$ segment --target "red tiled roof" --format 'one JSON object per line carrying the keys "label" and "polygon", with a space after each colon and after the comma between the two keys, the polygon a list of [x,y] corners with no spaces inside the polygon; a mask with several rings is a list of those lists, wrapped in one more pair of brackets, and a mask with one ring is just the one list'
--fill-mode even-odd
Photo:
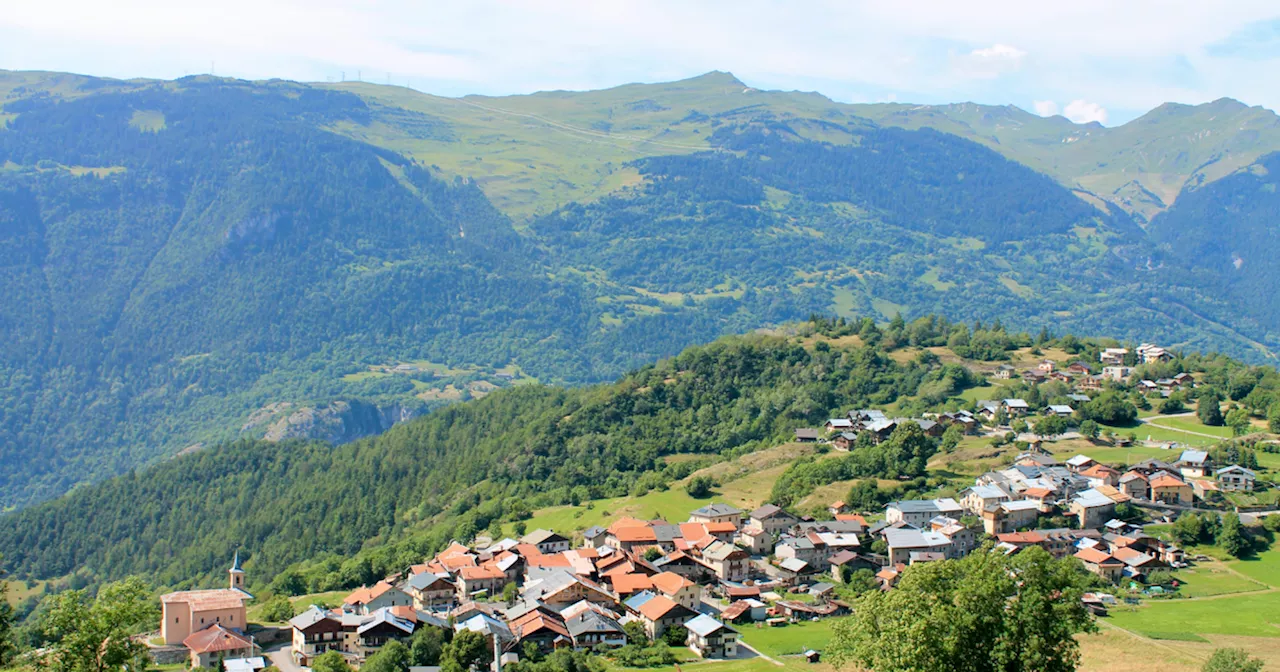
{"label": "red tiled roof", "polygon": [[867,522],[862,514],[836,514],[835,519],[842,522],[859,522],[865,527],[867,526]]}

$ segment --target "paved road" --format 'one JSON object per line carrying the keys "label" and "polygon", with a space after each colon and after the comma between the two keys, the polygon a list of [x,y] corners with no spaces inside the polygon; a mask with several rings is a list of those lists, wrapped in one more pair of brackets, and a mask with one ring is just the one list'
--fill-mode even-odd
{"label": "paved road", "polygon": [[292,654],[291,644],[287,642],[275,644],[264,650],[264,654],[269,658],[272,664],[283,672],[304,672],[309,669],[298,665],[294,660]]}
{"label": "paved road", "polygon": [[1140,424],[1149,424],[1155,427],[1172,431],[1184,433],[1200,437],[1212,439],[1216,441],[1221,441],[1226,440],[1222,436],[1194,431],[1181,428],[1164,425],[1153,421],[1162,419],[1194,416],[1193,412],[1176,414],[1158,415],[1138,419]]}
{"label": "paved road", "polygon": [[784,663],[770,656],[764,654],[758,650],[739,639],[738,646],[751,652],[763,659],[766,660],[776,666],[783,667]]}

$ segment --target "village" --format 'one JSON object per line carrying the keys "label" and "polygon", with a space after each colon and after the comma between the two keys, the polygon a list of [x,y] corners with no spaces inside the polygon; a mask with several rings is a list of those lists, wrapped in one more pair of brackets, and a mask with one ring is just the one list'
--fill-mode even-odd
{"label": "village", "polygon": [[[356,668],[390,641],[406,641],[424,627],[480,633],[496,669],[530,656],[567,648],[604,654],[641,640],[685,648],[697,659],[730,659],[765,656],[742,637],[757,628],[781,628],[850,614],[847,583],[871,579],[872,590],[891,591],[909,566],[963,557],[979,549],[1011,555],[1037,545],[1055,558],[1073,557],[1097,577],[1099,589],[1085,596],[1090,610],[1104,615],[1124,586],[1141,586],[1153,572],[1188,568],[1188,554],[1167,536],[1145,533],[1143,521],[1170,521],[1223,492],[1251,492],[1260,485],[1255,471],[1236,464],[1214,464],[1208,451],[1189,448],[1172,452],[1168,460],[1148,459],[1122,465],[1080,454],[1062,460],[1044,448],[1042,437],[1033,435],[1007,465],[981,474],[953,497],[893,501],[878,511],[856,511],[841,501],[830,501],[823,516],[802,515],[768,502],[748,511],[714,500],[689,512],[685,521],[619,516],[604,524],[573,530],[536,529],[518,537],[456,541],[431,557],[347,594],[340,604],[312,605],[288,621],[281,639],[288,644],[269,660],[279,667],[308,667],[321,655],[334,651]],[[861,442],[887,440],[899,425],[910,422],[935,439],[954,426],[965,435],[1001,435],[1019,417],[1069,417],[1108,381],[1128,381],[1127,350],[1104,349],[1099,373],[1080,361],[1062,367],[1049,360],[1020,374],[1024,379],[1069,381],[1073,390],[1066,403],[1032,409],[1024,399],[978,400],[973,409],[896,419],[877,409],[855,409],[817,429],[796,429],[796,443],[821,443],[837,454]],[[267,666],[263,647],[248,631],[250,594],[237,556],[226,589],[175,592],[162,596],[162,644],[189,657],[190,666],[249,672]],[[1166,394],[1196,385],[1191,376],[1139,382],[1138,388]],[[1144,345],[1137,350],[1141,362],[1159,361],[1169,356],[1161,347]],[[816,641],[801,654],[808,663],[821,660],[821,643]],[[1016,374],[1003,365],[990,373],[998,381]],[[1142,511],[1142,522],[1118,511]]]}

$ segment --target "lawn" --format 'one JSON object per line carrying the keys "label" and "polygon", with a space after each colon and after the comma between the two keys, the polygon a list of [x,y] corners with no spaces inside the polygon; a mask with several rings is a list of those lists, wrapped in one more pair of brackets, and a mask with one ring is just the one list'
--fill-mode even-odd
{"label": "lawn", "polygon": [[1055,456],[1065,459],[1078,454],[1084,454],[1100,462],[1111,464],[1131,464],[1152,458],[1168,461],[1176,460],[1180,453],[1176,450],[1167,450],[1162,448],[1137,445],[1126,447],[1117,447],[1105,445],[1085,445],[1078,442],[1071,442],[1067,444],[1048,444],[1051,451]]}
{"label": "lawn", "polygon": [[832,626],[841,619],[826,619],[815,622],[811,621],[776,627],[747,625],[740,628],[743,641],[765,654],[774,657],[786,656],[803,653],[807,649],[823,650],[831,640],[833,632]]}
{"label": "lawn", "polygon": [[1104,429],[1112,429],[1117,435],[1126,436],[1132,433],[1136,435],[1139,441],[1174,442],[1185,445],[1198,446],[1205,446],[1216,445],[1218,440],[1187,433],[1181,430],[1168,427],[1159,427],[1148,424],[1134,424],[1129,426],[1103,425]]}
{"label": "lawn", "polygon": [[[339,606],[351,591],[329,591],[331,592],[318,593],[294,597],[290,598],[296,613],[301,613],[316,604],[323,604],[333,607]],[[264,604],[260,603],[247,608],[246,618],[251,622],[262,622],[260,614]]]}
{"label": "lawn", "polygon": [[1265,585],[1228,570],[1226,564],[1216,561],[1198,563],[1192,567],[1177,571],[1174,576],[1182,584],[1178,594],[1188,597],[1199,597],[1252,591],[1265,589]]}
{"label": "lawn", "polygon": [[1190,635],[1217,634],[1280,638],[1280,591],[1196,600],[1176,599],[1149,602],[1141,607],[1120,607],[1112,610],[1108,621],[1113,624],[1136,632],[1169,638],[1180,633]]}
{"label": "lawn", "polygon": [[1162,418],[1152,421],[1157,424],[1181,430],[1215,435],[1224,438],[1231,438],[1233,434],[1230,428],[1218,426],[1207,426],[1200,422],[1197,416],[1193,415]]}
{"label": "lawn", "polygon": [[1280,588],[1280,548],[1274,547],[1272,549],[1259,554],[1249,559],[1233,561],[1229,565],[1237,571],[1251,578],[1274,587]]}

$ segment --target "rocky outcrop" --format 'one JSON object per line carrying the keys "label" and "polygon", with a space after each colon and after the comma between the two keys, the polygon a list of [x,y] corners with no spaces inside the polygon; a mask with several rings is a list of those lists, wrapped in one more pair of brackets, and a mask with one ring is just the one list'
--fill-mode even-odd
{"label": "rocky outcrop", "polygon": [[385,431],[394,425],[421,415],[425,410],[425,406],[402,401],[379,403],[360,400],[339,400],[317,407],[300,407],[286,414],[278,414],[266,428],[263,437],[271,442],[294,438],[323,440],[333,443],[343,443]]}

